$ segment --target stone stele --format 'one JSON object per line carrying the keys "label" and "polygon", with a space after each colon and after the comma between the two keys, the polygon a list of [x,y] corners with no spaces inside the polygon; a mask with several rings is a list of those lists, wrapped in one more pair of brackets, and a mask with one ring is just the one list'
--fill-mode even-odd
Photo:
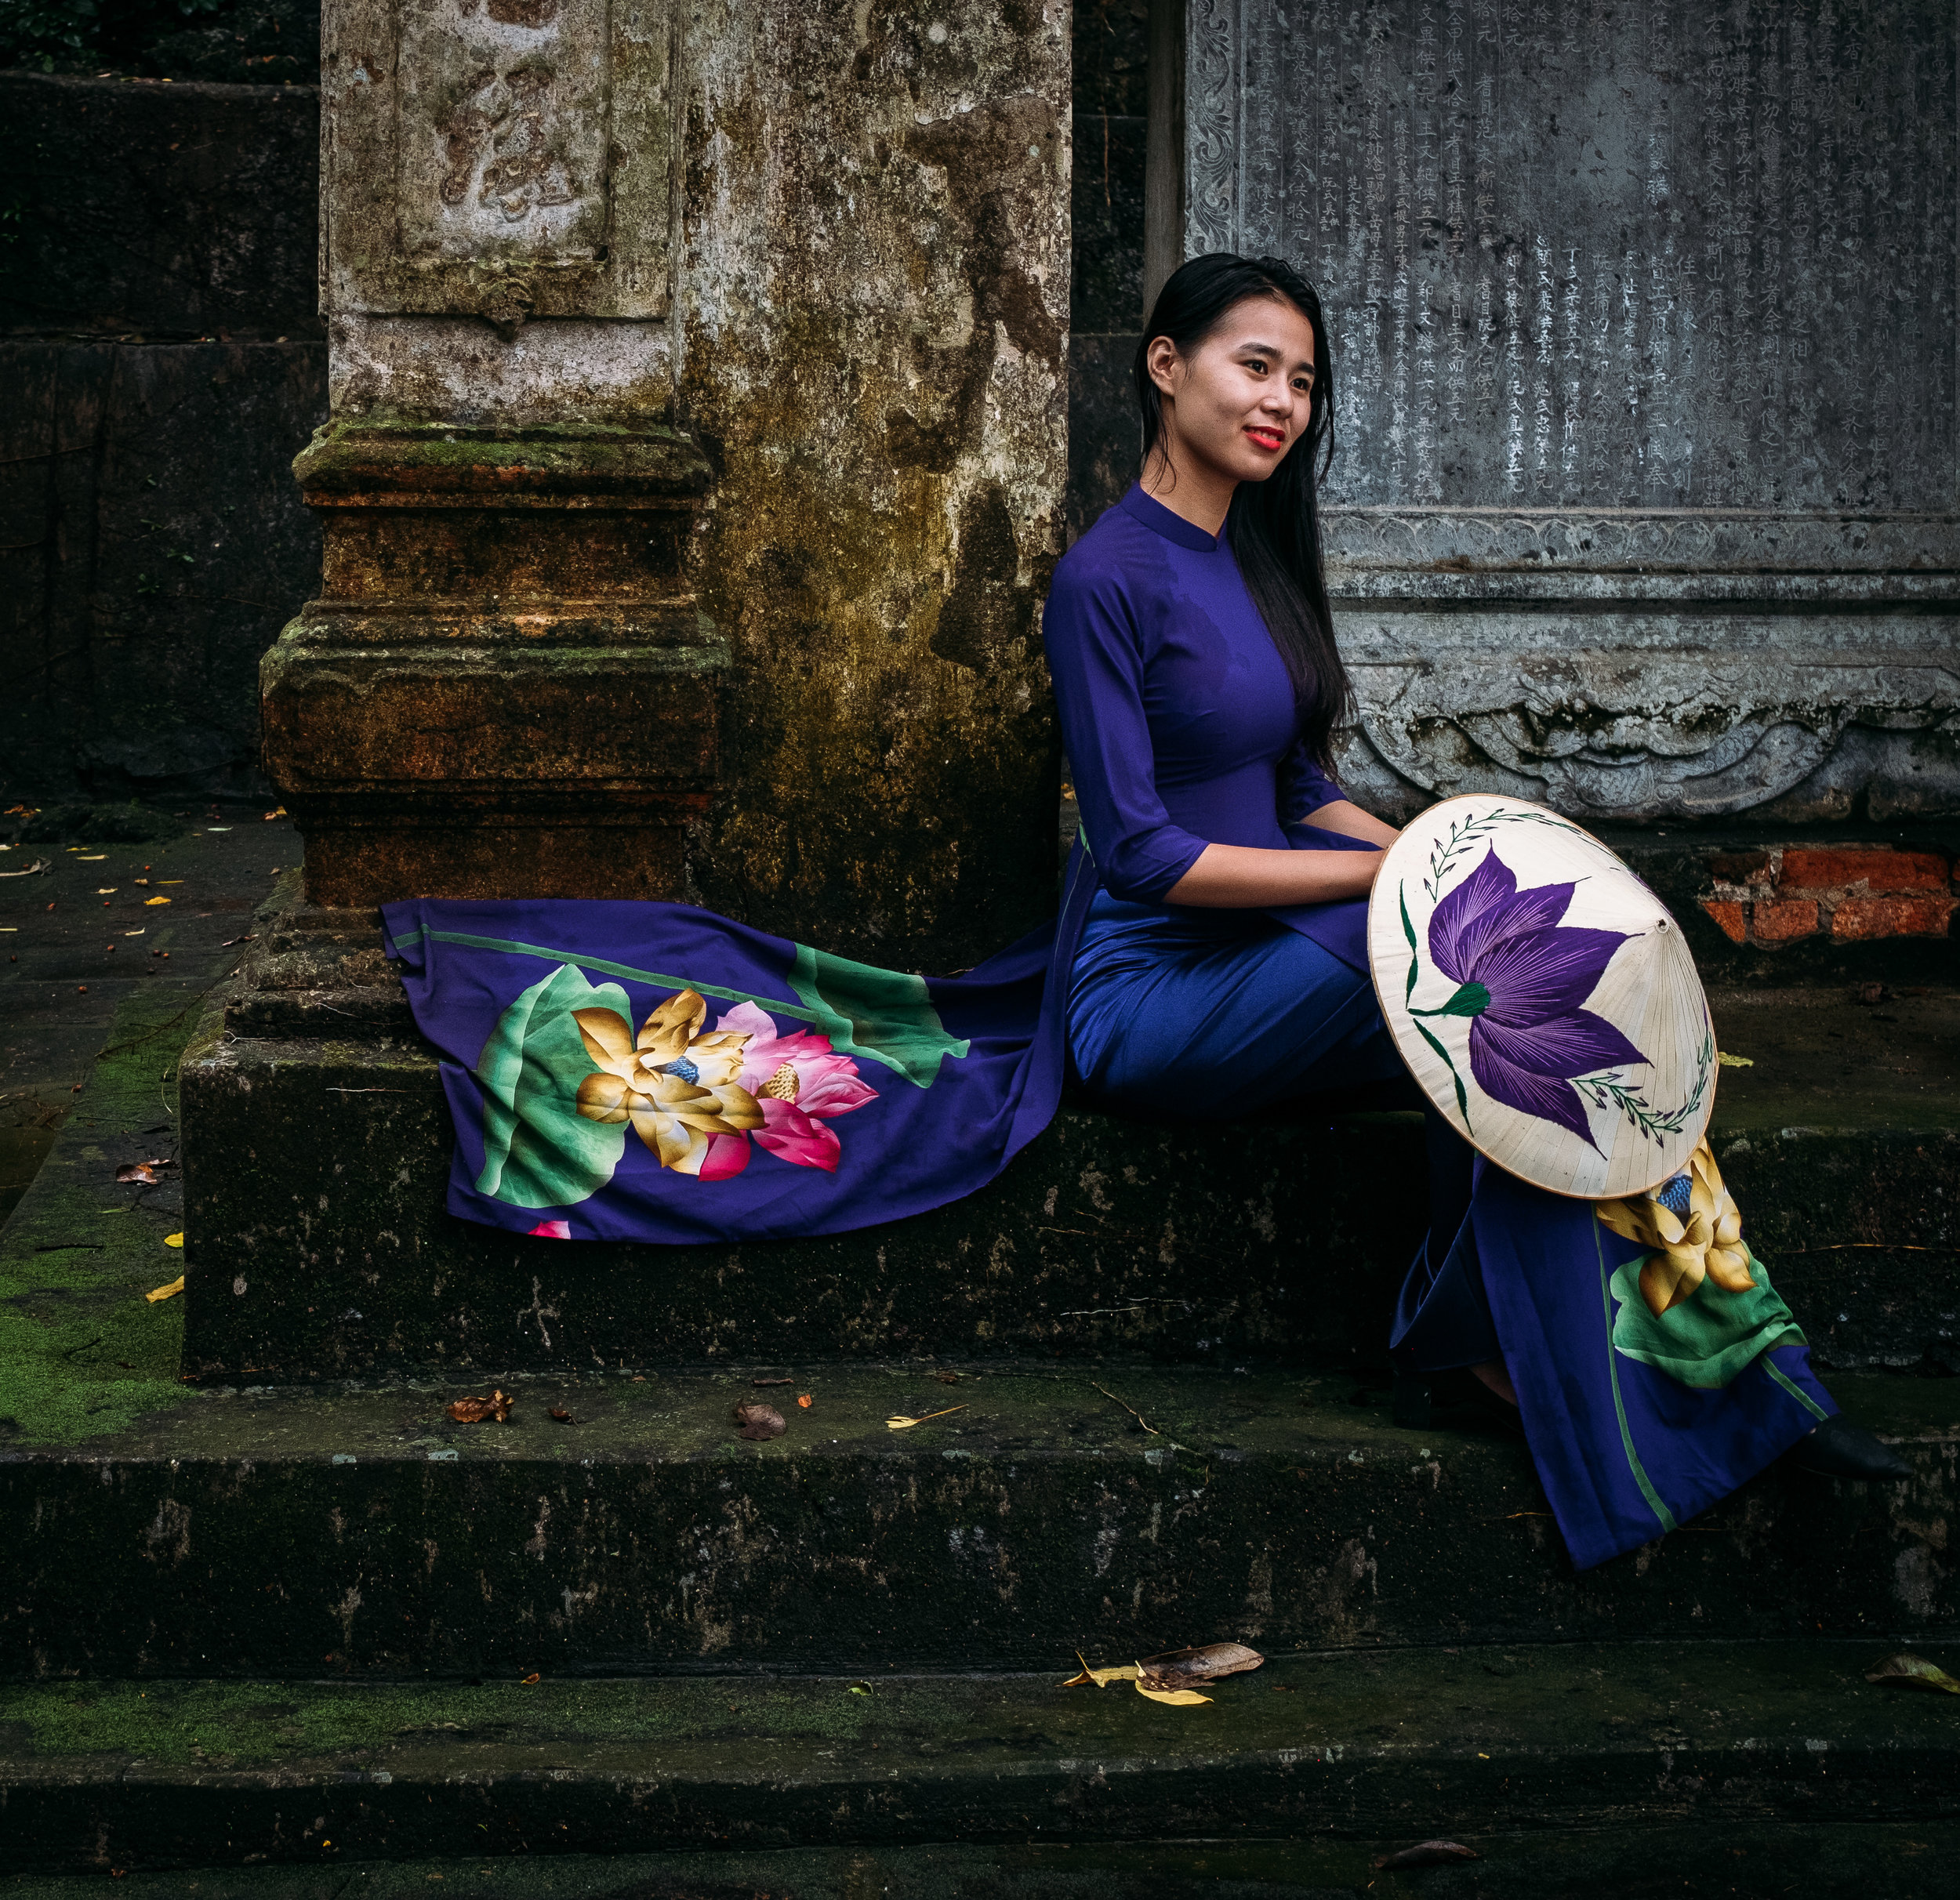
{"label": "stone stele", "polygon": [[1359,796],[1405,814],[1443,794],[1488,789],[1544,800],[1583,818],[1901,819],[1960,811],[1960,667],[1955,662],[1960,433],[1955,383],[1955,14],[1924,0],[1791,0],[1774,8],[1501,6],[1494,0],[1389,0],[1364,10],[1303,0],[1190,0],[1187,9],[1184,249],[1283,252],[1317,281],[1330,312],[1338,437],[1326,532],[1330,584],[1362,709],[1344,766]]}

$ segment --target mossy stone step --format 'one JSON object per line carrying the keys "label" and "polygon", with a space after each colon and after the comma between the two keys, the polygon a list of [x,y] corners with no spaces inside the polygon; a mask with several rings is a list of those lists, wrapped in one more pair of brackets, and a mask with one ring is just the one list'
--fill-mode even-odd
{"label": "mossy stone step", "polygon": [[[1330,1835],[1348,1842],[1622,1827],[1636,1808],[1642,1824],[1693,1824],[1709,1844],[1751,1822],[1951,1824],[1960,1812],[1960,1735],[1947,1698],[1880,1688],[1864,1679],[1884,1647],[1816,1641],[1726,1644],[1669,1634],[1669,1641],[1273,1656],[1261,1670],[1214,1684],[1208,1705],[1166,1708],[1126,1687],[1062,1688],[1062,1674],[837,1677],[361,1686],[298,1681],[71,1682],[0,1691],[0,1851],[9,1869],[224,1865],[258,1857],[313,1866],[430,1855],[629,1855],[659,1850],[725,1854],[737,1879],[746,1855],[783,1849],[884,1850],[914,1843],[1220,1841]],[[1933,1659],[1960,1667],[1960,1649],[1933,1648]]]}
{"label": "mossy stone step", "polygon": [[[461,1223],[443,1211],[452,1134],[434,1060],[416,1040],[277,1040],[233,1035],[216,1006],[183,1061],[189,1285],[185,1369],[201,1375],[272,1379],[364,1375],[387,1368],[514,1369],[754,1360],[776,1354],[1131,1356],[1230,1365],[1254,1357],[1326,1366],[1382,1365],[1393,1293],[1422,1235],[1424,1162],[1418,1117],[1303,1111],[1258,1120],[1151,1126],[1070,1106],[988,1190],[918,1218],[808,1241],[662,1249],[532,1238]],[[1734,991],[1714,998],[1719,1035],[1751,1066],[1722,1068],[1712,1138],[1757,1249],[1820,1350],[1834,1364],[1960,1366],[1960,1307],[1948,1269],[1960,1256],[1960,992],[1932,990],[1871,1008],[1842,991]]]}
{"label": "mossy stone step", "polygon": [[[445,1411],[467,1385],[191,1391],[124,1427],[66,1444],[0,1452],[0,1514],[24,1528],[0,1572],[0,1669],[15,1677],[632,1674],[768,1670],[1002,1669],[1064,1663],[1074,1648],[1119,1659],[1218,1637],[1274,1648],[1646,1636],[1921,1635],[1960,1625],[1960,1588],[1944,1550],[1960,1476],[1960,1386],[1931,1380],[1852,1375],[1836,1383],[1846,1409],[1898,1444],[1915,1477],[1893,1486],[1838,1484],[1777,1467],[1659,1543],[1584,1575],[1572,1572],[1521,1443],[1469,1420],[1409,1431],[1388,1423],[1384,1394],[1336,1375],[800,1363],[769,1370],[526,1379],[507,1423],[458,1424]],[[788,1429],[766,1443],[737,1435],[734,1407],[758,1398],[779,1407]],[[958,1407],[915,1428],[887,1421]]]}

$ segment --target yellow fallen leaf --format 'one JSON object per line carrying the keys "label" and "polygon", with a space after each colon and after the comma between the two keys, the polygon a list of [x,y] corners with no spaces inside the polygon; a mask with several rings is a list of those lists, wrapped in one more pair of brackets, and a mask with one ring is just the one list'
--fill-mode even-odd
{"label": "yellow fallen leaf", "polygon": [[184,1289],[185,1278],[181,1275],[173,1282],[151,1290],[145,1296],[150,1303],[157,1303],[182,1293]]}
{"label": "yellow fallen leaf", "polygon": [[1752,1059],[1725,1051],[1719,1053],[1717,1059],[1719,1066],[1731,1068],[1744,1068],[1754,1066]]}
{"label": "yellow fallen leaf", "polygon": [[1078,1660],[1082,1665],[1082,1672],[1059,1686],[1065,1687],[1082,1686],[1092,1684],[1101,1689],[1113,1681],[1134,1681],[1138,1679],[1140,1672],[1137,1665],[1120,1666],[1102,1669],[1092,1669],[1078,1650]]}
{"label": "yellow fallen leaf", "polygon": [[1153,1689],[1145,1687],[1141,1677],[1142,1672],[1139,1666],[1135,1688],[1138,1693],[1155,1702],[1174,1706],[1191,1706],[1210,1702],[1214,1699],[1189,1690]]}
{"label": "yellow fallen leaf", "polygon": [[106,895],[114,894],[118,887],[97,887],[95,894]]}
{"label": "yellow fallen leaf", "polygon": [[164,1244],[169,1247],[181,1249],[184,1243],[184,1234],[180,1231],[169,1236],[165,1237]]}
{"label": "yellow fallen leaf", "polygon": [[151,907],[169,904],[172,901],[169,897],[160,895],[146,900],[146,905]]}
{"label": "yellow fallen leaf", "polygon": [[918,1416],[895,1415],[885,1420],[888,1428],[894,1430],[909,1429],[928,1421],[966,1409],[967,1405],[964,1405]]}
{"label": "yellow fallen leaf", "polygon": [[78,861],[87,862],[105,861],[107,854],[82,856]]}

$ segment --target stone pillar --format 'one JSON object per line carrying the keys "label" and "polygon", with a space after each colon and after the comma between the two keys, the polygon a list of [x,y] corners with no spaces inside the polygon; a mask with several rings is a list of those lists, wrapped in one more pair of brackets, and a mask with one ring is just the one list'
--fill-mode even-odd
{"label": "stone pillar", "polygon": [[1185,251],[1283,252],[1319,283],[1333,329],[1338,448],[1327,529],[1330,588],[1363,707],[1345,764],[1362,795],[1396,813],[1459,790],[1503,789],[1595,819],[1893,821],[1960,812],[1960,667],[1955,665],[1960,410],[1956,403],[1955,10],[1923,0],[1715,9],[1667,0],[1607,10],[1570,1],[1522,18],[1491,0],[1393,0],[1367,9],[1283,0],[1186,0]]}
{"label": "stone pillar", "polygon": [[323,593],[284,634],[263,670],[268,765],[307,836],[309,896],[339,906],[410,894],[684,896],[839,950],[892,963],[967,962],[1034,922],[1052,900],[1056,755],[1039,650],[1037,607],[1058,549],[1065,456],[1068,29],[1063,0],[900,18],[841,1],[766,0],[684,8],[660,0],[327,0],[323,59],[323,245],[333,419],[296,466],[328,538]]}

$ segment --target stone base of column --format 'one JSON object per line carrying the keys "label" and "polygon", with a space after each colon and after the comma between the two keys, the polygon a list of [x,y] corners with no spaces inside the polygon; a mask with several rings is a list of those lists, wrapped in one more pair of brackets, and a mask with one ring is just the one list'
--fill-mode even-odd
{"label": "stone base of column", "polygon": [[265,763],[307,840],[308,895],[320,905],[372,905],[409,896],[677,897],[685,891],[688,829],[706,809],[716,787],[719,681],[728,663],[728,645],[698,607],[682,575],[682,550],[711,476],[696,446],[677,432],[589,426],[495,430],[448,425],[336,424],[321,430],[295,463],[307,502],[320,513],[325,538],[323,591],[284,632],[261,667]]}

